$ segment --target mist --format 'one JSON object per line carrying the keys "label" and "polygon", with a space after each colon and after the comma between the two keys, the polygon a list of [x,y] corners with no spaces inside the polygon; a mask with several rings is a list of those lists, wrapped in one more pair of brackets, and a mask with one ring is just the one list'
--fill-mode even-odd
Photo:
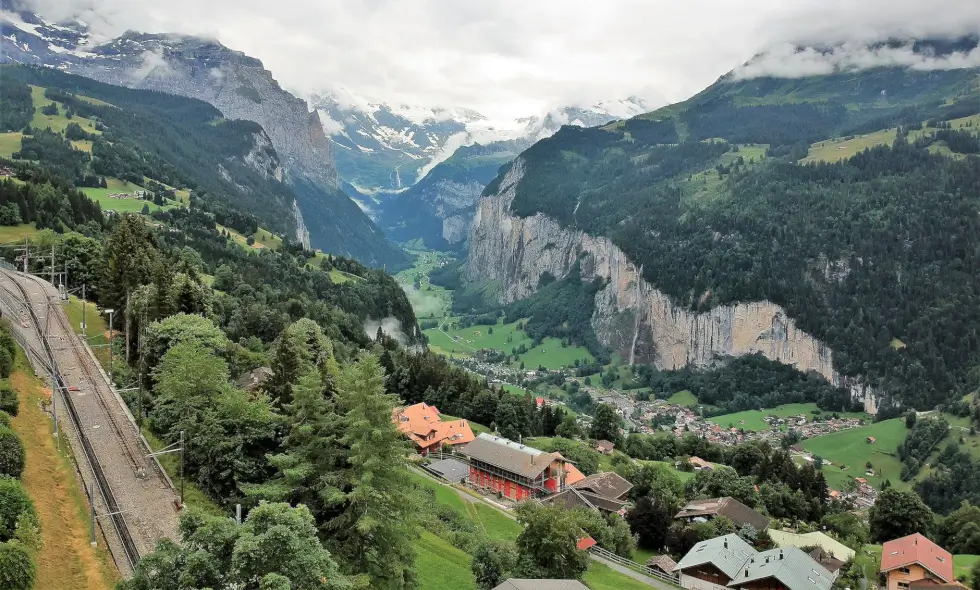
{"label": "mist", "polygon": [[374,320],[370,319],[365,322],[364,327],[365,334],[372,340],[376,338],[379,327],[389,336],[395,339],[401,345],[406,345],[410,340],[402,330],[402,326],[400,321],[393,317],[387,317],[381,320]]}

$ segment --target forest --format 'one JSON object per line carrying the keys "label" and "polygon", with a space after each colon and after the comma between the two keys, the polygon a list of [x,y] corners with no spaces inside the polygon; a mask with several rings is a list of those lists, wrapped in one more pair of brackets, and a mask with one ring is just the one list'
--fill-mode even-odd
{"label": "forest", "polygon": [[[705,168],[732,147],[726,143],[696,142],[670,146],[643,146],[615,140],[612,131],[566,129],[523,153],[526,168],[511,209],[525,217],[542,211],[567,226],[611,238],[644,273],[645,278],[680,304],[695,311],[738,302],[769,300],[783,306],[799,327],[832,347],[835,369],[844,376],[857,377],[911,407],[928,408],[980,386],[980,323],[980,278],[967,270],[980,266],[980,256],[970,237],[980,233],[976,211],[980,189],[980,159],[935,155],[926,149],[937,140],[956,146],[969,143],[963,134],[941,129],[911,144],[903,132],[892,146],[873,147],[843,162],[801,165],[777,159],[752,163],[736,157],[732,166],[719,167],[711,198],[690,199],[689,172]],[[598,140],[586,140],[588,134],[606,134]]]}

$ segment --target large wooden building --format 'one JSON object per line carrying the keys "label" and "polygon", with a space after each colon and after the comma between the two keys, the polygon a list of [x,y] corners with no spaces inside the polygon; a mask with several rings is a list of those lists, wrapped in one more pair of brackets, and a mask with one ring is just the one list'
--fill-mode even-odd
{"label": "large wooden building", "polygon": [[482,433],[466,446],[461,452],[469,458],[469,484],[517,501],[559,493],[566,488],[567,464],[561,454],[544,452],[498,436]]}
{"label": "large wooden building", "polygon": [[915,534],[886,542],[882,547],[881,572],[887,578],[887,590],[908,590],[913,584],[924,581],[936,585],[955,583],[953,558],[951,554],[920,534]]}
{"label": "large wooden building", "polygon": [[759,553],[737,535],[732,534],[697,543],[673,569],[678,573],[681,586],[689,590],[729,590],[735,588],[749,590],[830,590],[834,580],[834,576],[809,555],[795,547],[778,548]]}

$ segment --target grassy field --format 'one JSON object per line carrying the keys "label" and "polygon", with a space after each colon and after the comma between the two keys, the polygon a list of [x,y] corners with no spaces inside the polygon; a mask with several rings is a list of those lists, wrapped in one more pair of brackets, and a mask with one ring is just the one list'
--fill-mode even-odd
{"label": "grassy field", "polygon": [[[877,487],[886,479],[890,480],[893,487],[904,490],[909,488],[910,483],[901,481],[900,476],[902,465],[895,454],[900,443],[904,440],[907,431],[903,419],[892,419],[862,427],[825,435],[803,441],[802,446],[807,450],[832,462],[834,466],[824,466],[823,472],[830,486],[841,490],[845,482],[856,477],[866,477],[870,485]],[[876,475],[870,477],[865,476],[865,464],[869,460],[872,464]],[[874,437],[876,441],[873,445],[867,442],[867,437]],[[846,471],[841,470],[841,464],[848,466]]]}
{"label": "grassy field", "polygon": [[483,348],[497,350],[506,354],[511,354],[513,350],[523,345],[528,349],[526,353],[519,355],[519,362],[523,362],[528,370],[543,366],[549,369],[555,369],[565,366],[571,366],[575,360],[590,362],[593,358],[587,349],[577,346],[564,347],[559,339],[545,338],[540,345],[532,348],[533,341],[525,332],[517,328],[518,322],[506,324],[498,322],[495,326],[477,325],[466,328],[443,330],[436,328],[426,330],[425,334],[429,337],[430,347],[436,352],[449,355],[468,356]]}
{"label": "grassy field", "polygon": [[22,242],[26,238],[32,237],[38,231],[33,224],[22,224],[15,226],[0,226],[0,244],[6,244],[14,242]]}
{"label": "grassy field", "polygon": [[119,578],[102,542],[94,548],[89,544],[90,532],[86,497],[78,485],[70,460],[66,454],[58,450],[52,435],[53,425],[40,406],[41,401],[50,397],[42,391],[40,381],[34,377],[22,352],[18,349],[17,365],[10,381],[20,397],[20,413],[12,421],[12,426],[23,442],[26,453],[26,470],[21,478],[37,509],[41,526],[43,545],[37,557],[38,570],[35,588],[39,590],[110,590]]}
{"label": "grassy field", "polygon": [[954,576],[958,579],[963,577],[969,578],[970,571],[974,564],[980,561],[980,555],[960,554],[953,556],[954,566]]}
{"label": "grassy field", "polygon": [[591,590],[649,590],[651,586],[624,575],[614,570],[603,564],[592,561],[582,580]]}
{"label": "grassy field", "polygon": [[76,115],[70,121],[65,115],[65,111],[64,107],[59,105],[59,115],[44,115],[41,111],[42,108],[52,103],[52,101],[44,97],[44,93],[45,89],[41,87],[31,86],[32,94],[35,110],[34,116],[31,122],[32,127],[41,129],[50,128],[53,132],[64,133],[69,124],[74,122],[81,126],[86,132],[98,135],[102,132],[95,130],[95,124],[92,120]]}
{"label": "grassy field", "polygon": [[697,405],[698,401],[695,395],[690,390],[684,390],[675,393],[666,400],[668,403],[675,404],[682,406],[692,407]]}
{"label": "grassy field", "polygon": [[[763,420],[767,416],[777,416],[782,418],[801,415],[806,415],[809,421],[811,413],[818,410],[815,403],[806,403],[804,404],[787,404],[770,409],[745,411],[731,414],[722,415],[710,418],[709,421],[726,428],[730,426],[737,428],[742,428],[748,431],[757,431],[769,429],[769,425]],[[840,413],[841,416],[870,419],[868,415],[857,413]]]}
{"label": "grassy field", "polygon": [[461,590],[476,590],[475,578],[470,567],[471,557],[467,554],[441,538],[427,531],[423,531],[421,537],[415,544],[418,551],[415,566],[421,590],[441,590],[449,588]]}
{"label": "grassy field", "polygon": [[[186,506],[198,509],[213,515],[220,516],[227,514],[215,503],[196,485],[191,481],[184,481],[184,501]],[[179,472],[180,474],[179,454],[170,453],[158,456],[159,461],[173,482],[179,492],[180,487]],[[163,449],[167,445],[144,427],[142,431],[150,446],[154,452]]]}
{"label": "grassy field", "polygon": [[[811,144],[807,157],[801,160],[800,163],[817,162],[835,162],[851,157],[865,149],[879,145],[891,145],[897,137],[897,129],[894,128],[856,136],[851,139],[835,138]],[[955,129],[963,128],[970,124],[975,128],[980,126],[980,114],[949,121],[950,125]],[[930,133],[934,130],[924,129],[910,132],[909,136],[910,140],[914,140],[924,134]],[[943,146],[931,146],[938,149],[930,150],[942,152]],[[952,154],[946,147],[945,154]]]}
{"label": "grassy field", "polygon": [[0,133],[0,157],[10,158],[14,152],[20,151],[21,147],[22,133],[18,132],[9,132],[7,133]]}
{"label": "grassy field", "polygon": [[[396,274],[395,277],[406,293],[418,318],[443,318],[447,313],[452,301],[452,293],[441,286],[430,284],[429,279],[429,273],[446,264],[451,263],[452,259],[444,253],[418,250],[409,252],[415,255],[415,260],[413,266]],[[419,284],[419,289],[414,288],[417,280]]]}
{"label": "grassy field", "polygon": [[149,206],[150,211],[164,210],[174,208],[173,201],[163,207],[154,204],[153,202],[135,198],[121,199],[109,198],[109,194],[118,193],[131,193],[144,188],[135,184],[114,178],[107,178],[107,188],[100,188],[86,187],[79,189],[89,197],[99,202],[102,209],[120,212],[140,213],[145,205]]}

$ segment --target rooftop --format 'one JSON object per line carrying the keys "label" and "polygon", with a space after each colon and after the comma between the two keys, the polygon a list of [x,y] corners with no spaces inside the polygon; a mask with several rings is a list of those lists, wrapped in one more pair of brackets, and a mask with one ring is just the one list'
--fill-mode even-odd
{"label": "rooftop", "polygon": [[715,498],[690,501],[676,514],[674,518],[694,518],[699,516],[708,517],[725,516],[738,526],[751,525],[757,530],[768,528],[770,518],[756,511],[735,499],[730,497]]}
{"label": "rooftop", "polygon": [[794,546],[800,548],[814,546],[820,547],[826,553],[841,561],[846,561],[855,556],[855,551],[822,532],[814,532],[803,534],[799,534],[772,529],[768,531],[774,543],[782,547]]}
{"label": "rooftop", "polygon": [[756,554],[755,550],[745,541],[735,534],[731,534],[700,542],[693,547],[677,564],[674,570],[679,571],[689,568],[710,563],[730,578],[736,577],[747,560]]}
{"label": "rooftop", "polygon": [[759,553],[749,559],[735,578],[728,585],[735,587],[758,580],[774,578],[791,590],[830,590],[833,583],[832,575],[809,555],[795,547],[773,549]]}
{"label": "rooftop", "polygon": [[633,484],[614,472],[602,472],[588,476],[574,484],[574,487],[580,490],[587,490],[593,493],[604,497],[613,499],[620,498],[626,494],[633,488]]}
{"label": "rooftop", "polygon": [[492,590],[589,590],[587,586],[576,580],[566,580],[514,579],[513,578],[505,581]]}
{"label": "rooftop", "polygon": [[951,583],[955,581],[952,555],[919,533],[887,542],[882,545],[881,572],[886,572],[915,563],[920,565],[946,582]]}
{"label": "rooftop", "polygon": [[553,461],[562,459],[560,455],[553,453],[548,453],[523,445],[502,437],[482,433],[468,444],[463,452],[471,458],[494,466],[524,477],[533,479],[547,468]]}

